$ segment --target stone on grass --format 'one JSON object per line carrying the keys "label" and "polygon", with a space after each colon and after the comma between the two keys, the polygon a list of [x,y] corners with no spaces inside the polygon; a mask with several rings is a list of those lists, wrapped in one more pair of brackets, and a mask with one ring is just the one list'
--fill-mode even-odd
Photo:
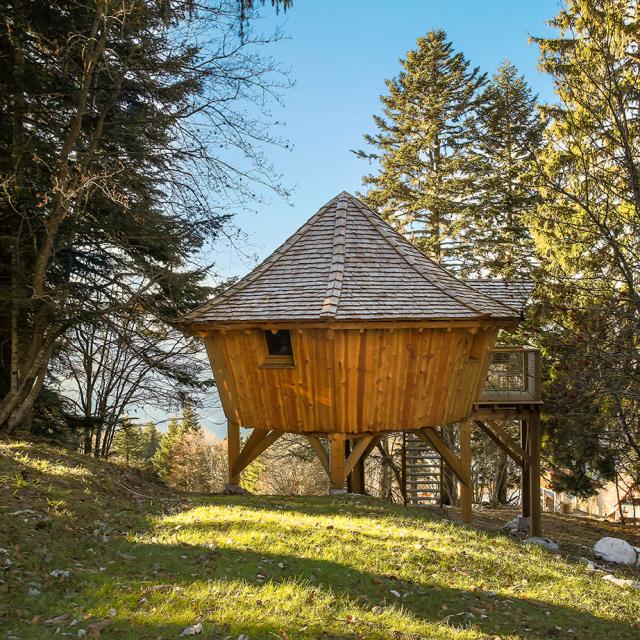
{"label": "stone on grass", "polygon": [[201,623],[197,623],[197,624],[187,627],[182,631],[181,636],[190,636],[200,634],[203,632],[203,627]]}
{"label": "stone on grass", "polygon": [[503,529],[509,531],[520,528],[519,527],[519,522],[517,517],[516,517],[504,525]]}
{"label": "stone on grass", "polygon": [[608,562],[633,566],[637,561],[637,555],[635,549],[628,543],[621,539],[610,537],[606,537],[599,540],[594,546],[594,554],[596,558],[600,558]]}
{"label": "stone on grass", "polygon": [[557,552],[559,549],[559,545],[549,538],[539,537],[527,537],[523,542],[524,544],[541,546],[548,550],[552,552]]}
{"label": "stone on grass", "polygon": [[640,589],[640,582],[631,580],[632,579],[618,578],[610,574],[606,574],[602,579],[606,581],[610,582],[619,586],[634,587],[632,588]]}

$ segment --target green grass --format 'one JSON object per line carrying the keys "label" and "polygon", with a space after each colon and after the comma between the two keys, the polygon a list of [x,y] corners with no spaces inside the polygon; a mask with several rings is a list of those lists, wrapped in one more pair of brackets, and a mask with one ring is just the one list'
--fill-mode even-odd
{"label": "green grass", "polygon": [[[191,498],[180,497],[120,467],[23,443],[0,446],[0,547],[7,549],[0,562],[11,560],[0,581],[0,638],[96,637],[122,639],[175,639],[186,626],[201,622],[204,640],[228,638],[335,639],[444,639],[605,638],[609,640],[640,637],[640,591],[607,583],[570,556],[552,555],[539,548],[526,547],[502,535],[455,524],[431,514],[358,498],[229,497]],[[69,617],[59,624],[43,625],[44,620],[61,614]],[[67,578],[49,575],[55,568],[71,572]]]}

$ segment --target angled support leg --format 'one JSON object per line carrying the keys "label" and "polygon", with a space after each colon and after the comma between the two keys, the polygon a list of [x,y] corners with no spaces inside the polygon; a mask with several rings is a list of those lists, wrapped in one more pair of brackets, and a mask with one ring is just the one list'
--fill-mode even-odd
{"label": "angled support leg", "polygon": [[321,464],[330,478],[331,476],[331,472],[330,465],[329,456],[326,449],[318,437],[310,435],[307,435],[306,437],[317,456]]}
{"label": "angled support leg", "polygon": [[258,429],[254,429],[252,433],[233,465],[232,470],[238,477],[242,470],[248,466],[255,458],[263,452],[281,436],[283,435],[283,432],[278,430]]}
{"label": "angled support leg", "polygon": [[450,450],[435,429],[431,428],[424,428],[415,432],[419,437],[436,451],[451,469],[463,486],[470,487],[471,483],[470,475],[464,467],[460,458]]}

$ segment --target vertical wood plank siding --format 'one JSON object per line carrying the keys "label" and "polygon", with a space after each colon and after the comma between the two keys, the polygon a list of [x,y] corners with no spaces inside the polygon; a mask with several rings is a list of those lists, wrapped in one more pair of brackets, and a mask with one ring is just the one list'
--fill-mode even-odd
{"label": "vertical wood plank siding", "polygon": [[482,388],[489,364],[490,350],[495,344],[497,328],[479,328],[475,335],[463,328],[439,329],[364,329],[360,327],[352,329],[291,329],[291,336],[295,365],[284,368],[262,366],[267,356],[264,335],[262,329],[238,329],[209,332],[205,341],[225,415],[242,426],[296,432],[355,433],[423,428],[456,422],[467,417]]}

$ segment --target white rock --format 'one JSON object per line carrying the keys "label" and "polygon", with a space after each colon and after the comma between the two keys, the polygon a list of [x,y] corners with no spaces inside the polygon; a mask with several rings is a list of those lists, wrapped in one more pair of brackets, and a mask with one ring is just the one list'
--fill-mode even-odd
{"label": "white rock", "polygon": [[539,545],[552,552],[557,552],[559,549],[559,545],[552,540],[548,538],[536,537],[530,537],[523,540],[524,544],[533,545]]}
{"label": "white rock", "polygon": [[199,634],[203,632],[203,628],[201,623],[197,623],[197,624],[187,627],[181,632],[180,636],[190,636]]}
{"label": "white rock", "polygon": [[503,528],[507,530],[511,530],[519,528],[519,521],[517,517],[512,520],[506,523]]}
{"label": "white rock", "polygon": [[631,545],[624,540],[610,537],[606,537],[599,540],[594,546],[594,555],[606,561],[618,564],[631,565],[636,564],[636,551]]}
{"label": "white rock", "polygon": [[608,575],[603,576],[603,580],[610,582],[619,586],[633,587],[634,588],[640,589],[640,582],[629,579],[619,578],[616,577],[611,574],[606,574]]}

